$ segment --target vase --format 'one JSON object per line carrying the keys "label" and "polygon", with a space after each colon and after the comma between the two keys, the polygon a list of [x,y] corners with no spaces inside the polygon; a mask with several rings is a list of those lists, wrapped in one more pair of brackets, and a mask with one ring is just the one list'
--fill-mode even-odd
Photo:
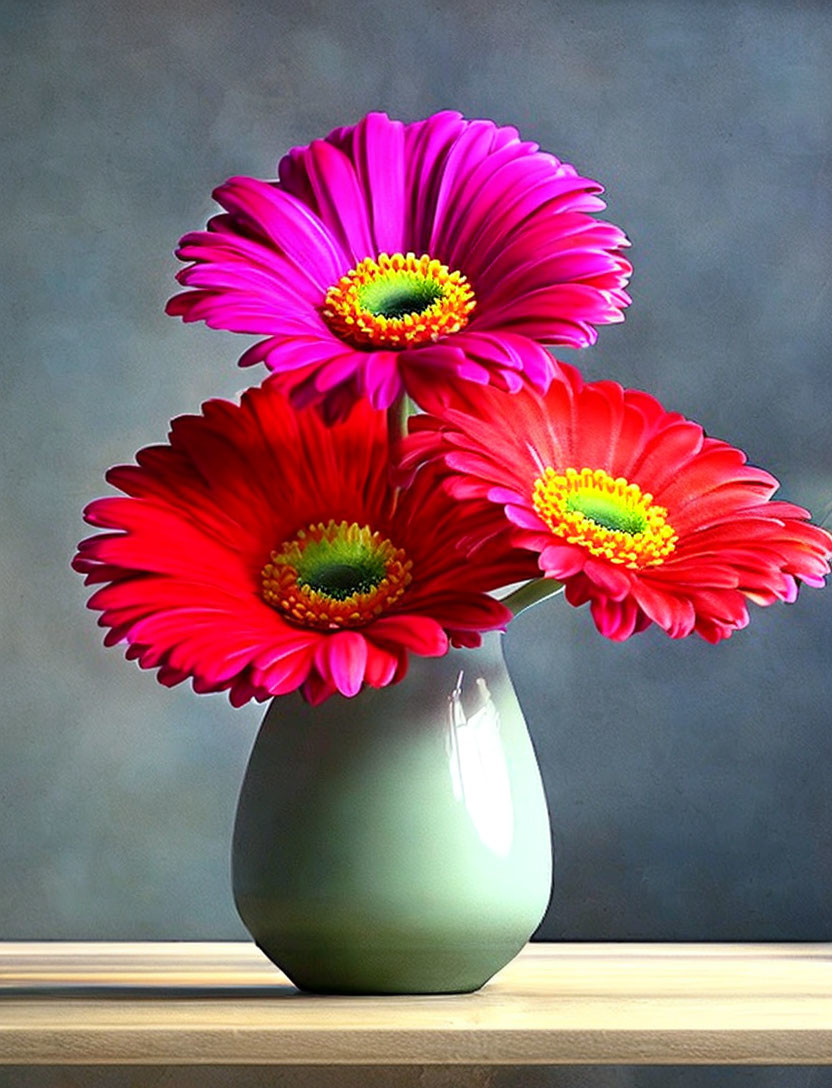
{"label": "vase", "polygon": [[384,994],[455,993],[476,991],[517,954],[541,921],[551,895],[552,853],[547,805],[531,739],[503,658],[500,634],[490,632],[478,649],[452,650],[440,659],[411,656],[409,672],[401,683],[348,698],[336,696],[313,708],[294,695],[273,699],[256,738],[240,794],[233,838],[232,879],[237,911],[257,944],[300,990],[319,993]]}

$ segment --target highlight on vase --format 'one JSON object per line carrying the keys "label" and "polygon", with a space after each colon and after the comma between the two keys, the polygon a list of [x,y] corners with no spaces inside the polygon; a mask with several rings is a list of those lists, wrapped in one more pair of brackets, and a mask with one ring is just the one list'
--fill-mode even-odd
{"label": "highlight on vase", "polygon": [[241,356],[241,366],[265,361],[296,405],[318,403],[330,419],[343,414],[354,400],[365,395],[376,408],[386,408],[406,393],[418,403],[436,385],[471,381],[514,392],[528,384],[544,392],[558,367],[544,345],[583,347],[596,341],[596,326],[623,320],[631,266],[622,254],[629,241],[619,228],[593,215],[604,207],[601,185],[519,136],[515,128],[446,111],[406,124],[378,112],[288,153],[279,163],[277,181],[234,176],[213,193],[224,212],[181,239],[176,255],[189,264],[176,277],[188,289],[169,300],[168,313],[217,328],[264,337]]}
{"label": "highlight on vase", "polygon": [[[437,459],[449,472],[444,486],[458,499],[480,504],[474,533],[465,538],[470,559],[508,531],[513,545],[536,557],[541,575],[554,589],[564,584],[566,600],[577,607],[588,602],[598,631],[619,642],[655,623],[674,639],[695,633],[715,643],[748,624],[747,601],[762,605],[796,600],[799,584],[823,586],[832,553],[832,535],[809,522],[807,510],[772,498],[779,485],[772,475],[747,463],[746,454],[725,442],[707,436],[697,423],[664,409],[651,395],[607,381],[585,382],[576,368],[564,365],[562,377],[552,383],[545,397],[528,390],[510,398],[494,390],[455,394],[437,414],[413,417],[403,463],[410,466]],[[535,592],[546,595],[546,581]]]}
{"label": "highlight on vase", "polygon": [[169,443],[141,449],[134,464],[111,468],[106,479],[125,494],[96,499],[85,510],[85,520],[104,531],[81,542],[72,565],[98,588],[87,603],[100,612],[106,645],[127,642],[127,654],[169,686],[190,678],[197,693],[226,690],[234,706],[299,689],[309,703],[318,703],[336,692],[352,697],[365,686],[380,688],[403,679],[410,654],[442,656],[450,645],[479,646],[481,631],[504,629],[512,613],[487,593],[517,573],[499,547],[483,549],[474,562],[465,562],[455,545],[466,509],[439,486],[437,467],[428,466],[404,492],[391,482],[386,414],[358,402],[347,419],[327,426],[314,409],[294,410],[272,380],[243,394],[240,402],[209,400],[198,414],[173,420]]}

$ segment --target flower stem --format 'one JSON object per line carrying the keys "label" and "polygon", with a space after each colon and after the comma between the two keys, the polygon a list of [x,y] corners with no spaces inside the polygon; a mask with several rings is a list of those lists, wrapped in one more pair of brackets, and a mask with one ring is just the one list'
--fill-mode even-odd
{"label": "flower stem", "polygon": [[390,443],[396,443],[406,435],[408,411],[407,404],[408,397],[401,395],[387,408],[388,435]]}
{"label": "flower stem", "polygon": [[387,409],[387,428],[388,438],[391,448],[395,449],[399,441],[406,437],[408,432],[408,419],[413,415],[418,414],[420,410],[414,401],[406,394],[401,394]]}
{"label": "flower stem", "polygon": [[557,594],[564,588],[564,584],[552,578],[538,578],[530,581],[517,589],[500,601],[513,612],[515,617],[527,609],[541,601]]}

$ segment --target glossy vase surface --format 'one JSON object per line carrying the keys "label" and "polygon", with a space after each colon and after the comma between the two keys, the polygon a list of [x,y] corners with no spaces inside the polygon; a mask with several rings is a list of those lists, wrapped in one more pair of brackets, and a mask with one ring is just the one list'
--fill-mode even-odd
{"label": "glossy vase surface", "polygon": [[475,991],[517,954],[541,921],[551,893],[552,855],[547,806],[533,746],[502,655],[501,636],[489,633],[478,650],[453,650],[441,658],[412,657],[408,676],[396,686],[366,691],[351,699],[336,696],[313,708],[294,695],[272,701],[252,751],[239,799],[232,856],[233,893],[239,914],[258,945],[300,989],[322,993],[437,993]]}

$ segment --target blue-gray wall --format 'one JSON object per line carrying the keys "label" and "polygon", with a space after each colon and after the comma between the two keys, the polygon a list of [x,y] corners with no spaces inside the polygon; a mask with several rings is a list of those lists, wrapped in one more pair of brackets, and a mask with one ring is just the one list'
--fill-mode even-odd
{"label": "blue-gray wall", "polygon": [[[173,285],[175,240],[211,215],[210,188],[234,172],[270,176],[280,152],[379,107],[410,120],[446,106],[507,123],[608,185],[609,216],[632,235],[634,304],[624,325],[602,330],[599,345],[576,358],[588,373],[643,387],[740,447],[782,479],[784,497],[822,513],[832,500],[832,321],[832,7],[819,3],[410,2],[108,1],[0,3],[3,35],[2,397],[0,805],[0,938],[243,938],[229,895],[228,848],[236,794],[261,711],[232,711],[225,699],[165,690],[101,643],[80,579],[68,570],[85,502],[103,492],[103,470],[165,435],[168,418],[262,376],[233,366],[244,339],[176,323],[161,312]],[[806,591],[794,606],[755,610],[750,627],[719,648],[649,632],[620,647],[599,638],[585,613],[551,601],[521,618],[508,636],[508,655],[542,760],[556,830],[556,895],[541,936],[571,939],[832,939],[832,732],[830,727],[832,592]]]}

